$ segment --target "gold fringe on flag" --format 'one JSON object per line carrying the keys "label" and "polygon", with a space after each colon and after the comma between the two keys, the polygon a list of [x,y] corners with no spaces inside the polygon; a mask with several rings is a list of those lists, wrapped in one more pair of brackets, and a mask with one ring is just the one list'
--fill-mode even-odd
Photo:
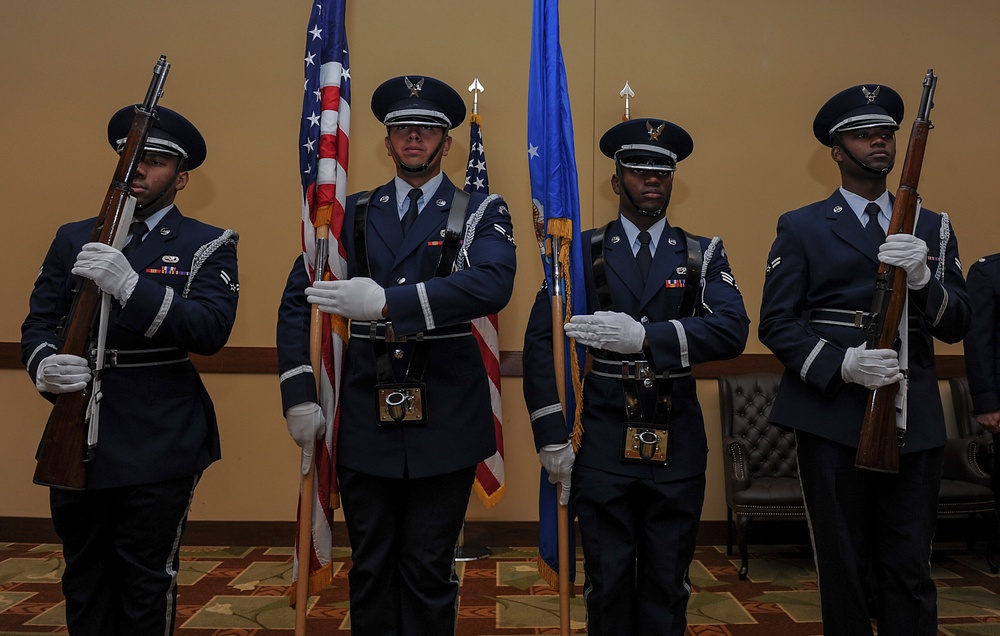
{"label": "gold fringe on flag", "polygon": [[505,484],[501,484],[497,490],[491,494],[487,494],[484,488],[477,479],[474,483],[474,490],[486,509],[489,509],[496,505],[505,496]]}
{"label": "gold fringe on flag", "polygon": [[[308,595],[311,596],[318,594],[332,583],[333,571],[333,562],[330,562],[318,570],[310,574],[308,578]],[[287,593],[289,597],[289,605],[294,608],[296,604],[296,589],[299,581],[294,581],[289,587]],[[309,564],[305,564],[307,568]]]}
{"label": "gold fringe on flag", "polygon": [[546,582],[550,586],[556,589],[559,589],[559,576],[558,572],[550,567],[540,555],[537,559],[537,568],[540,575]]}

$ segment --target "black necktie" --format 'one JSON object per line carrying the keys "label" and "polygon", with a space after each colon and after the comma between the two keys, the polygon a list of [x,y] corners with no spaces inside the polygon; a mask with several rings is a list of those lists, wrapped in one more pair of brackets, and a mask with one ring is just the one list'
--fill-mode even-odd
{"label": "black necktie", "polygon": [[880,207],[875,202],[869,202],[865,208],[865,212],[868,217],[867,225],[865,227],[866,231],[876,246],[880,246],[885,240],[885,234],[879,222],[878,217],[881,211]]}
{"label": "black necktie", "polygon": [[131,238],[127,245],[121,250],[127,259],[131,262],[133,255],[142,241],[144,234],[148,232],[147,224],[143,221],[135,221],[131,223],[129,230]]}
{"label": "black necktie", "polygon": [[418,206],[418,200],[422,194],[422,190],[418,188],[413,188],[407,195],[409,202],[408,208],[401,220],[401,225],[404,236],[412,226],[416,219],[419,213]]}
{"label": "black necktie", "polygon": [[636,254],[636,260],[643,282],[647,278],[652,261],[652,256],[650,248],[651,236],[648,231],[641,231],[637,237],[640,242],[640,246]]}

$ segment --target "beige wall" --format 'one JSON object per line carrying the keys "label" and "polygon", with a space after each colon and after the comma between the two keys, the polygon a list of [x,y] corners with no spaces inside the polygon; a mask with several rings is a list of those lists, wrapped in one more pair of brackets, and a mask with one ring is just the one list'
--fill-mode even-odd
{"label": "beige wall", "polygon": [[[933,67],[941,79],[920,189],[928,208],[950,211],[966,262],[998,250],[989,188],[1000,164],[994,106],[1000,102],[993,28],[1000,20],[1000,5],[985,0],[944,3],[927,0],[815,3],[792,1],[562,0],[562,39],[572,99],[584,227],[605,222],[616,212],[608,181],[613,167],[595,148],[598,137],[621,118],[619,91],[627,79],[635,91],[632,115],[664,117],[683,125],[695,139],[695,154],[681,166],[669,215],[673,223],[700,234],[722,235],[755,324],[766,256],[779,213],[826,196],[837,184],[832,163],[810,133],[813,114],[828,96],[852,84],[875,81],[893,85],[909,104],[903,134],[908,132],[925,69]],[[0,1],[0,194],[0,269],[0,342],[17,342],[32,280],[57,226],[96,213],[116,160],[105,144],[105,121],[119,106],[142,99],[156,56],[165,53],[173,64],[162,104],[183,112],[198,124],[208,141],[209,156],[177,201],[186,214],[240,231],[242,299],[232,346],[272,346],[276,307],[290,262],[298,248],[299,193],[296,146],[305,28],[310,3],[285,0],[70,1]],[[350,1],[348,21],[355,109],[352,121],[351,191],[387,181],[392,171],[380,142],[384,132],[369,112],[370,93],[385,77],[407,73],[430,74],[464,91],[476,74],[487,89],[480,99],[491,184],[511,204],[520,251],[516,296],[501,316],[501,349],[516,351],[541,272],[530,220],[525,117],[531,14],[529,0]],[[206,375],[220,414],[225,459],[207,472],[192,515],[195,519],[280,520],[294,517],[297,454],[280,418],[276,378],[250,375]],[[47,516],[47,492],[31,484],[32,454],[49,408],[20,371],[0,371],[4,410],[0,418],[0,515]],[[517,378],[503,380],[508,496],[489,512],[473,502],[469,519],[534,520],[537,467]],[[699,382],[711,447],[706,519],[725,518],[715,384]],[[469,129],[460,127],[446,167],[455,181],[462,179]],[[746,351],[766,353],[753,335]],[[939,353],[960,353],[962,348],[942,346]]]}

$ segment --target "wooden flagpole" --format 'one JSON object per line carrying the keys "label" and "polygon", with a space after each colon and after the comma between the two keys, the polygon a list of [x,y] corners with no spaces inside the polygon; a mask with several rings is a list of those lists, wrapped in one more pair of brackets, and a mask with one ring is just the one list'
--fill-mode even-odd
{"label": "wooden flagpole", "polygon": [[[312,554],[312,525],[316,456],[316,443],[314,440],[312,459],[309,469],[300,481],[300,502],[299,507],[297,556],[298,562],[298,578],[296,583],[295,606],[295,636],[304,636],[308,609],[310,566]],[[315,235],[315,261],[313,265],[314,279],[324,280],[328,279],[326,266],[328,255],[329,223],[330,217],[328,209],[319,211],[316,216]],[[310,361],[315,377],[317,393],[319,397],[323,365],[322,357],[323,317],[318,307],[314,304],[311,309],[310,330]]]}
{"label": "wooden flagpole", "polygon": [[[553,288],[551,296],[552,338],[554,373],[559,400],[565,417],[569,418],[566,396],[564,332],[564,309],[562,297],[563,281],[563,274],[559,256],[559,237],[550,234],[549,243],[551,250],[551,261],[553,269]],[[568,505],[561,504],[562,486],[560,482],[557,486],[557,547],[559,562],[560,636],[568,636],[570,632],[570,599],[571,595],[570,580],[571,576],[569,548],[569,514]]]}

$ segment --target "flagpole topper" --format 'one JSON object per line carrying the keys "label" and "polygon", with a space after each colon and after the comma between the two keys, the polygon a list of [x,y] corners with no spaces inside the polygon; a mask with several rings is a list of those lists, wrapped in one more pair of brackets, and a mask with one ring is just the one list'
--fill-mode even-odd
{"label": "flagpole topper", "polygon": [[621,121],[626,121],[630,119],[630,98],[635,96],[635,94],[631,88],[627,80],[622,90],[620,91],[619,96],[625,99],[624,113]]}
{"label": "flagpole topper", "polygon": [[485,92],[485,89],[478,79],[478,75],[476,75],[472,84],[468,87],[468,91],[473,93],[473,103],[472,114],[477,115],[478,113],[478,97],[479,93]]}

